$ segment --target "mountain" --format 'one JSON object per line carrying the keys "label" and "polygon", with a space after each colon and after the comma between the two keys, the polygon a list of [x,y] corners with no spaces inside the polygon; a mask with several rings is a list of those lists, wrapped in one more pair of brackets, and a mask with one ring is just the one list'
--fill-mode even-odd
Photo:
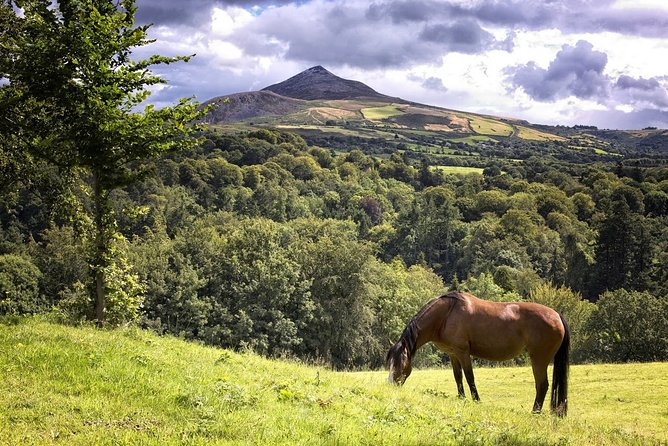
{"label": "mountain", "polygon": [[261,91],[270,91],[280,95],[292,98],[307,100],[334,100],[360,98],[387,100],[397,99],[380,94],[362,82],[344,79],[333,74],[321,66],[315,66],[304,71],[282,82],[266,87]]}
{"label": "mountain", "polygon": [[250,118],[276,115],[286,115],[297,111],[304,106],[305,102],[300,100],[279,95],[270,91],[254,91],[234,94],[216,97],[205,102],[203,106],[215,105],[204,120],[208,123],[233,122],[241,121]]}
{"label": "mountain", "polygon": [[535,152],[524,147],[533,144],[553,156],[568,160],[573,159],[589,162],[597,160],[618,161],[620,156],[631,153],[650,157],[668,152],[668,130],[648,129],[634,131],[600,130],[595,127],[579,125],[573,127],[538,125],[522,120],[484,115],[416,103],[379,93],[362,82],[340,78],[321,66],[314,66],[282,82],[257,91],[220,96],[207,101],[204,105],[214,105],[204,121],[210,124],[247,130],[250,126],[257,127],[281,128],[301,134],[309,143],[343,150],[353,147],[367,147],[367,151],[409,150],[444,158],[443,162],[482,163],[470,158],[492,153],[497,157],[518,158],[520,153],[525,157]]}

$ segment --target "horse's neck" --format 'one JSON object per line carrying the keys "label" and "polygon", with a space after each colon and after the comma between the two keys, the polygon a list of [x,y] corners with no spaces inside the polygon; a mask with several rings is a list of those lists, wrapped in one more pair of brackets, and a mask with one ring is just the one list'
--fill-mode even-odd
{"label": "horse's neck", "polygon": [[455,302],[453,299],[441,298],[435,302],[428,308],[423,313],[415,322],[417,333],[416,350],[428,342],[434,341],[438,338],[438,333],[445,322],[445,320]]}

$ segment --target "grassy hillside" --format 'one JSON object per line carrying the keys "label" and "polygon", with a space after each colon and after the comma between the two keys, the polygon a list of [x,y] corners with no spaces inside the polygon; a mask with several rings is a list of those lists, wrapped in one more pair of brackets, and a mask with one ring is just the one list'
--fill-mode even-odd
{"label": "grassy hillside", "polygon": [[351,444],[514,444],[537,445],[564,444],[665,444],[668,440],[668,381],[665,364],[573,366],[569,415],[564,421],[548,415],[529,415],[533,394],[530,368],[476,369],[482,404],[456,399],[450,370],[416,371],[402,389],[385,384],[386,372],[338,373],[289,361],[270,361],[251,354],[240,354],[150,334],[136,329],[100,331],[89,328],[72,328],[31,320],[14,325],[0,325],[0,444]]}

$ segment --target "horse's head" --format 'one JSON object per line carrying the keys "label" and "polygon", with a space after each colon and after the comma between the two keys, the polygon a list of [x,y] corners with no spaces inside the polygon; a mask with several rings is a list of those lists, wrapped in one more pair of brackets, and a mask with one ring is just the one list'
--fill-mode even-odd
{"label": "horse's head", "polygon": [[392,344],[387,354],[386,361],[389,371],[388,382],[392,384],[402,385],[408,377],[412,371],[410,354],[406,346],[402,341]]}

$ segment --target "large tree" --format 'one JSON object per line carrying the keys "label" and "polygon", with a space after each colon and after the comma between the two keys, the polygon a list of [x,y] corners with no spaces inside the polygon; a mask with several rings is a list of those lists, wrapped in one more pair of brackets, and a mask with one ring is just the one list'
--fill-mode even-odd
{"label": "large tree", "polygon": [[152,42],[147,35],[148,26],[137,26],[134,20],[136,9],[134,0],[0,0],[0,108],[0,133],[5,148],[1,154],[16,159],[23,158],[45,160],[65,172],[76,175],[90,188],[91,204],[88,214],[91,221],[91,288],[95,297],[94,319],[102,326],[105,320],[107,276],[112,266],[112,243],[116,226],[109,200],[109,192],[138,180],[145,174],[148,161],[167,151],[192,147],[198,141],[191,135],[199,129],[192,124],[203,112],[196,103],[184,98],[175,106],[156,109],[150,105],[138,110],[150,94],[149,87],[166,81],[151,71],[152,66],[188,60],[190,56],[166,57],[153,55],[144,60],[134,60],[133,51]]}

